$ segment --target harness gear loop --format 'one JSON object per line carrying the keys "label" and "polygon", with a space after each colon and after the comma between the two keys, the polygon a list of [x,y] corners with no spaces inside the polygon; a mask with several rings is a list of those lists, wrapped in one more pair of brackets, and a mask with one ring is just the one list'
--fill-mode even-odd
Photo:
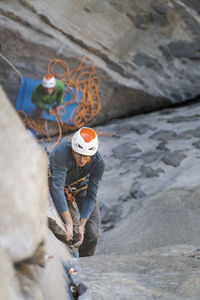
{"label": "harness gear loop", "polygon": [[86,180],[86,177],[84,177],[70,184],[69,186],[65,187],[64,192],[65,192],[66,200],[70,202],[72,203],[70,204],[72,204],[74,208],[76,208],[75,201],[75,197],[78,193],[87,189],[88,187],[88,185],[86,184],[83,186],[79,188],[74,187],[74,185],[76,185],[84,180]]}
{"label": "harness gear loop", "polygon": [[65,188],[64,190],[67,202],[68,201],[72,203],[70,204],[72,204],[74,208],[76,208],[75,203],[75,199],[73,195],[71,194],[73,193],[69,193],[68,188]]}
{"label": "harness gear loop", "polygon": [[[87,189],[88,187],[87,181],[86,177],[82,177],[84,178],[81,178],[67,186],[65,186],[64,190],[65,196],[67,201],[71,202],[74,208],[76,209],[75,200],[75,196],[80,192]],[[78,188],[75,187],[75,185],[85,180],[86,182],[82,187]],[[49,166],[48,171],[48,177],[52,177],[53,175],[51,168]]]}

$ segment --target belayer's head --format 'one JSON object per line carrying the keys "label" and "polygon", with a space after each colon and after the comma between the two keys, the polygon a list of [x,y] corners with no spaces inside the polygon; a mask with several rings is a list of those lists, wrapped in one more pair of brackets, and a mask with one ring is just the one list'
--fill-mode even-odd
{"label": "belayer's head", "polygon": [[47,74],[43,77],[42,82],[42,86],[47,94],[51,95],[54,91],[55,86],[56,84],[56,80],[54,76],[50,74]]}
{"label": "belayer's head", "polygon": [[72,149],[73,155],[77,164],[79,167],[83,167],[84,165],[90,161],[90,157],[94,155],[97,152],[98,148],[98,138],[96,132],[92,129],[88,127],[82,127],[76,132],[75,133],[72,138]]}

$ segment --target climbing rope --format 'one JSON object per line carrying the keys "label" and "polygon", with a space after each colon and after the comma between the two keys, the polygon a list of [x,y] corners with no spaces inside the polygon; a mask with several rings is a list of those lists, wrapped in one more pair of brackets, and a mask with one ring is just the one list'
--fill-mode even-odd
{"label": "climbing rope", "polygon": [[12,68],[13,68],[20,77],[23,82],[23,77],[19,70],[5,57],[1,52],[0,55]]}
{"label": "climbing rope", "polygon": [[[79,128],[83,126],[91,120],[94,116],[98,114],[101,108],[101,101],[98,92],[100,82],[98,78],[94,76],[96,66],[91,59],[85,56],[82,60],[78,67],[70,71],[68,64],[64,61],[56,58],[51,60],[50,61],[47,68],[49,73],[53,74],[55,77],[60,79],[66,87],[66,91],[71,91],[72,97],[70,101],[65,103],[61,105],[59,109],[65,111],[67,105],[74,103],[77,103],[77,108],[72,112],[70,118],[66,121],[70,121],[75,125],[70,125],[65,121],[62,125],[71,129],[75,129]],[[81,99],[80,103],[78,103],[78,92],[81,92]],[[57,69],[64,69],[64,72],[58,73]],[[76,92],[74,94],[71,90],[74,88]]]}
{"label": "climbing rope", "polygon": [[[70,101],[63,103],[51,114],[55,119],[56,122],[50,121],[47,123],[54,128],[56,132],[58,129],[59,135],[57,141],[51,146],[53,147],[59,143],[62,137],[62,132],[67,130],[72,131],[86,125],[94,116],[98,114],[101,108],[101,102],[98,91],[99,89],[100,83],[99,79],[95,75],[96,66],[92,60],[85,55],[77,68],[70,70],[68,65],[66,61],[59,59],[55,58],[51,59],[48,64],[47,69],[48,73],[53,74],[57,78],[61,80],[65,86],[66,92],[70,94]],[[36,120],[33,116],[33,111],[28,116],[24,111],[19,111],[20,116],[25,125],[35,131],[36,135],[47,136],[47,131],[45,127],[45,121],[41,118]],[[62,117],[65,114],[68,105],[73,103],[77,104],[75,108],[71,113],[68,119],[63,122]],[[81,99],[79,103],[78,96],[81,92]],[[53,125],[56,123],[58,125]]]}

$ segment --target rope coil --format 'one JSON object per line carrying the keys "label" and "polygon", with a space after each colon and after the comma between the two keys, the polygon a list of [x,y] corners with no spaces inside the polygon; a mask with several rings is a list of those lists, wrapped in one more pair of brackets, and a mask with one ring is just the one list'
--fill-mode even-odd
{"label": "rope coil", "polygon": [[[47,71],[54,76],[62,81],[65,87],[66,92],[70,94],[71,98],[70,101],[61,104],[55,111],[55,112],[51,115],[55,117],[56,125],[59,132],[59,136],[57,142],[53,146],[59,143],[61,139],[63,130],[67,130],[72,131],[86,125],[94,116],[98,114],[101,108],[101,102],[100,97],[98,92],[100,85],[100,80],[95,75],[96,66],[92,60],[86,56],[84,56],[78,67],[73,69],[70,71],[69,67],[66,61],[60,59],[54,58],[50,60],[47,67]],[[32,111],[28,116],[24,111],[19,111],[20,116],[25,125],[32,129],[36,132],[36,135],[40,134],[45,136],[47,135],[44,120],[40,118],[39,120],[36,120],[32,117],[33,113]],[[76,102],[77,106],[71,113],[68,120],[62,121],[62,117],[65,113],[68,105]],[[81,99],[78,103],[78,93],[81,92]]]}

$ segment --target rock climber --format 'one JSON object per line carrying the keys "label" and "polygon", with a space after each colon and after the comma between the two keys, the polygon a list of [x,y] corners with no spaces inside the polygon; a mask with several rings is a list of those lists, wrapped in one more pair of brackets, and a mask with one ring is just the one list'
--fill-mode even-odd
{"label": "rock climber", "polygon": [[35,87],[33,91],[31,101],[36,105],[36,109],[34,113],[34,117],[38,117],[41,116],[44,110],[48,113],[50,114],[54,114],[56,112],[56,108],[61,104],[65,93],[65,88],[63,83],[52,75],[50,74],[46,74],[43,78],[40,84],[36,86]]}
{"label": "rock climber", "polygon": [[[73,135],[71,143],[68,141],[60,144],[52,150],[49,156],[51,174],[49,184],[51,194],[56,207],[65,225],[66,237],[68,241],[72,239],[76,232],[74,229],[77,225],[77,239],[74,245],[75,247],[79,247],[79,257],[94,255],[100,233],[100,214],[98,202],[96,200],[98,187],[104,171],[104,161],[99,152],[98,151],[98,138],[96,133],[92,128],[86,127],[82,127]],[[74,212],[75,204],[79,215],[78,221],[75,213]]]}

